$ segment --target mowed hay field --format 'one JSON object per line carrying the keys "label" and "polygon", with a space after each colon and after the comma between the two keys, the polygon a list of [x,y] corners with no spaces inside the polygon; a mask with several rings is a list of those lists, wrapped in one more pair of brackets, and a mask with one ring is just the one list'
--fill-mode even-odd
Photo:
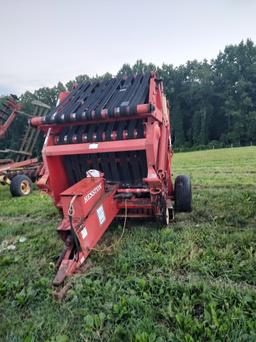
{"label": "mowed hay field", "polygon": [[[1,242],[0,263],[0,341],[139,341],[256,341],[256,147],[249,147],[184,153],[175,154],[173,161],[174,175],[185,174],[191,175],[193,186],[193,212],[188,214],[179,214],[169,229],[162,229],[155,223],[129,221],[122,242],[110,252],[92,252],[91,257],[92,268],[85,274],[78,274],[72,280],[73,284],[64,300],[56,301],[53,297],[52,280],[55,272],[54,265],[63,246],[56,235],[55,228],[60,218],[50,199],[37,191],[27,198],[11,198],[8,187],[0,189],[0,238]],[[116,241],[122,232],[122,225],[113,224],[100,243],[100,248]],[[15,251],[5,249],[8,244],[16,245]]]}

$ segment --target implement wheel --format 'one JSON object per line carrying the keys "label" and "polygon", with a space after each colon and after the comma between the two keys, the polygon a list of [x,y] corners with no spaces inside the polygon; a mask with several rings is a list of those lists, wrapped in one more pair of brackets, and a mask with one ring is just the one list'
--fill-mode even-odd
{"label": "implement wheel", "polygon": [[32,191],[32,183],[29,177],[25,176],[27,175],[17,175],[13,178],[12,178],[10,186],[10,191],[13,197],[14,196],[25,196],[29,195]]}
{"label": "implement wheel", "polygon": [[178,212],[190,212],[192,209],[192,195],[191,182],[189,177],[184,175],[179,175],[175,180],[175,210]]}

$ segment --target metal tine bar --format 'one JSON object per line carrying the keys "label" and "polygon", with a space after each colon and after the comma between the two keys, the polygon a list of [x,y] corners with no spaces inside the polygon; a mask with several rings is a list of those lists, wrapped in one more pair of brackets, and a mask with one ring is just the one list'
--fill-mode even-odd
{"label": "metal tine bar", "polygon": [[40,131],[38,130],[37,129],[34,139],[30,148],[30,153],[32,154],[33,151],[37,141],[40,134]]}
{"label": "metal tine bar", "polygon": [[[38,130],[36,130],[36,133],[29,150],[32,155],[32,153],[33,151],[37,141],[38,141],[38,138],[40,134],[40,131]],[[44,116],[48,110],[47,108],[37,106],[40,108],[42,108],[42,110],[40,110],[40,116]]]}
{"label": "metal tine bar", "polygon": [[[36,132],[31,126],[27,126],[26,129],[25,134],[22,140],[22,142],[20,148],[21,153],[23,151],[32,154],[33,148],[33,144],[34,146],[36,142],[36,138],[39,136],[36,137]],[[37,106],[35,106],[35,116],[40,116],[44,113],[46,108]],[[21,155],[19,155],[18,157],[17,155],[16,161],[25,159],[25,157]],[[32,140],[34,136],[34,140],[32,142]]]}

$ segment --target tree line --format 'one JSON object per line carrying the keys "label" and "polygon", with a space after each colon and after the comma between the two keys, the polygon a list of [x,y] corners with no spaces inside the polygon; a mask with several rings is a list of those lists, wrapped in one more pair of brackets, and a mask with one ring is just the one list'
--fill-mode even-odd
{"label": "tree line", "polygon": [[[124,64],[117,74],[125,76],[142,72],[155,71],[159,77],[163,79],[165,92],[170,103],[172,128],[175,133],[175,148],[198,148],[208,146],[226,146],[232,144],[241,146],[256,143],[256,45],[249,39],[237,45],[229,45],[211,61],[204,60],[200,62],[196,60],[189,61],[185,64],[176,67],[171,64],[164,64],[160,67],[151,63],[147,64],[139,59],[134,65]],[[107,79],[114,76],[109,73],[100,76],[90,77],[86,75],[80,75],[66,84],[60,82],[54,87],[44,87],[32,92],[26,91],[20,98],[25,110],[32,111],[31,100],[38,99],[52,107],[56,104],[58,93],[71,88],[74,83],[80,83],[91,80]],[[3,141],[0,146],[9,144],[8,148],[14,148],[18,146],[18,138],[22,133],[26,120],[21,118],[10,128],[9,137]]]}

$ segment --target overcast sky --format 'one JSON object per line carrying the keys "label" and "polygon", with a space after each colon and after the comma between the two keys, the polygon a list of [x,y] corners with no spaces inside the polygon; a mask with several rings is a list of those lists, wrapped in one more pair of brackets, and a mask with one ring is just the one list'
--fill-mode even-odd
{"label": "overcast sky", "polygon": [[93,75],[108,72],[115,74],[124,63],[134,64],[138,58],[146,62],[152,62],[157,65],[164,63],[178,65],[194,59],[202,60],[214,58],[227,44],[238,43],[243,39],[251,38],[255,43],[256,39],[256,0],[111,0],[0,0],[0,33],[1,37],[0,56],[0,94],[5,94],[11,92],[19,94],[27,90],[33,90],[43,86],[53,86],[59,81],[66,82],[81,74]]}

